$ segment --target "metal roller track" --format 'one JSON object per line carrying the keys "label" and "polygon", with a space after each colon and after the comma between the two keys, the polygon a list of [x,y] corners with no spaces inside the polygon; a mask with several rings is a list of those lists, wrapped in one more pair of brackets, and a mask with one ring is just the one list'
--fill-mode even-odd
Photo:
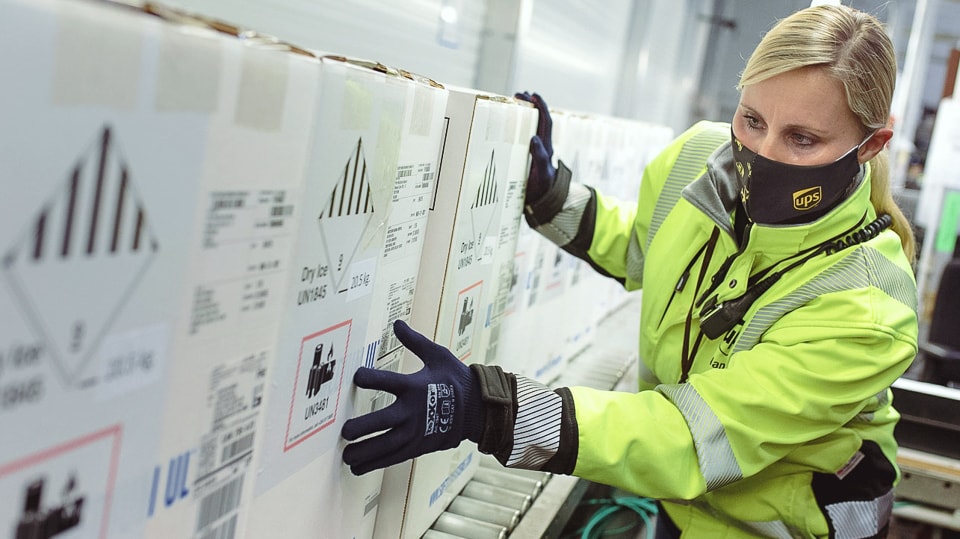
{"label": "metal roller track", "polygon": [[[534,539],[559,537],[568,519],[586,491],[589,482],[577,478],[536,471],[504,468],[493,456],[481,455],[480,468],[423,537],[429,539]],[[606,390],[624,388],[632,391],[636,386],[636,374],[640,297],[637,293],[600,323],[592,344],[572,359],[560,375],[548,385],[554,387],[577,385]]]}

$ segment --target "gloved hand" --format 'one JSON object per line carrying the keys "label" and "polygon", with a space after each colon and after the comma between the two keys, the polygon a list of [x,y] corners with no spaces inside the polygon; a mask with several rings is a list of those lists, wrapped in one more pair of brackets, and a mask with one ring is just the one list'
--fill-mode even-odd
{"label": "gloved hand", "polygon": [[548,192],[556,177],[556,169],[552,163],[553,152],[552,141],[552,122],[547,105],[537,93],[515,93],[515,98],[529,102],[535,105],[539,113],[537,134],[532,137],[530,143],[531,165],[525,195],[525,203],[529,204],[535,202]]}
{"label": "gloved hand", "polygon": [[395,395],[397,400],[385,408],[347,421],[342,428],[342,436],[350,442],[380,431],[385,431],[375,436],[347,445],[342,458],[356,476],[373,470],[393,465],[427,453],[457,447],[465,438],[479,443],[483,432],[485,419],[479,381],[474,373],[448,350],[410,328],[406,323],[399,320],[394,323],[394,330],[401,343],[424,361],[424,367],[415,373],[406,375],[393,372],[360,367],[353,378],[357,387],[386,391]]}

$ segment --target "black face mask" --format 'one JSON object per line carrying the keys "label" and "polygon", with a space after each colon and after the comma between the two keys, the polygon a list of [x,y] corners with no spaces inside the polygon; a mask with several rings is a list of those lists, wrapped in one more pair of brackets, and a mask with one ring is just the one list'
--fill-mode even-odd
{"label": "black face mask", "polygon": [[857,153],[862,144],[855,147],[834,162],[821,165],[805,166],[792,165],[771,160],[751,151],[738,140],[731,129],[732,147],[742,201],[748,218],[754,222],[762,224],[794,224],[810,222],[823,215],[847,197],[853,190],[853,182],[860,169]]}

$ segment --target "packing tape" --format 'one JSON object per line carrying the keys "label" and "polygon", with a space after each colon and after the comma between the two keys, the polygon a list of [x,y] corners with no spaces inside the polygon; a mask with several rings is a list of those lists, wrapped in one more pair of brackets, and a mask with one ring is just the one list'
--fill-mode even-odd
{"label": "packing tape", "polygon": [[348,75],[344,83],[343,107],[340,122],[341,129],[360,130],[366,130],[370,124],[373,101],[373,97],[370,89],[360,80]]}
{"label": "packing tape", "polygon": [[[378,116],[379,126],[373,162],[372,178],[376,182],[371,184],[375,214],[378,221],[376,227],[369,227],[360,244],[364,249],[368,247],[375,241],[382,241],[382,236],[385,232],[390,211],[385,211],[390,207],[400,151],[400,143],[402,136],[404,105],[402,101],[384,96],[380,107]],[[369,109],[365,115],[369,116],[372,111]]]}
{"label": "packing tape", "polygon": [[503,107],[491,106],[487,114],[485,131],[483,136],[485,141],[498,142],[503,140],[504,118],[506,115],[501,112],[510,112],[507,110],[500,111]]}
{"label": "packing tape", "polygon": [[517,140],[517,136],[518,126],[523,109],[516,107],[512,107],[505,116],[502,131],[502,136],[501,141],[510,144],[515,144]]}
{"label": "packing tape", "polygon": [[536,128],[538,120],[538,113],[535,112],[532,114],[527,111],[524,111],[521,116],[522,119],[520,127],[516,133],[517,137],[514,143],[517,144],[527,144],[532,136],[536,133]]}
{"label": "packing tape", "polygon": [[212,35],[196,35],[197,30],[183,28],[165,27],[161,35],[156,88],[155,110],[165,112],[213,112],[216,108],[220,86],[223,40],[211,39]]}
{"label": "packing tape", "polygon": [[139,91],[144,28],[145,24],[135,18],[125,18],[107,30],[99,18],[108,12],[94,12],[85,5],[65,4],[58,11],[56,53],[52,100],[55,104],[68,106],[85,105],[105,105],[127,110],[135,108]]}
{"label": "packing tape", "polygon": [[283,120],[289,72],[289,57],[284,54],[278,54],[276,50],[258,48],[255,44],[247,48],[243,54],[240,83],[234,117],[235,124],[265,131],[277,131],[281,129]]}
{"label": "packing tape", "polygon": [[414,98],[411,123],[411,134],[428,137],[431,133],[434,103],[435,90],[417,83],[414,87]]}

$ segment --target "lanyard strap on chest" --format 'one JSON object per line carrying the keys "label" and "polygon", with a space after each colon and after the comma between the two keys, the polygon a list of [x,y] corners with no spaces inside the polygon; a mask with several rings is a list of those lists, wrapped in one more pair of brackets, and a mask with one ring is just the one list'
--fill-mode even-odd
{"label": "lanyard strap on chest", "polygon": [[698,328],[696,340],[691,347],[690,340],[692,325],[692,318],[695,307],[697,295],[705,279],[709,264],[716,246],[720,231],[718,227],[714,227],[711,235],[707,243],[693,295],[693,299],[685,320],[682,351],[681,374],[679,383],[685,383],[687,379],[695,357],[703,338],[703,333]]}

